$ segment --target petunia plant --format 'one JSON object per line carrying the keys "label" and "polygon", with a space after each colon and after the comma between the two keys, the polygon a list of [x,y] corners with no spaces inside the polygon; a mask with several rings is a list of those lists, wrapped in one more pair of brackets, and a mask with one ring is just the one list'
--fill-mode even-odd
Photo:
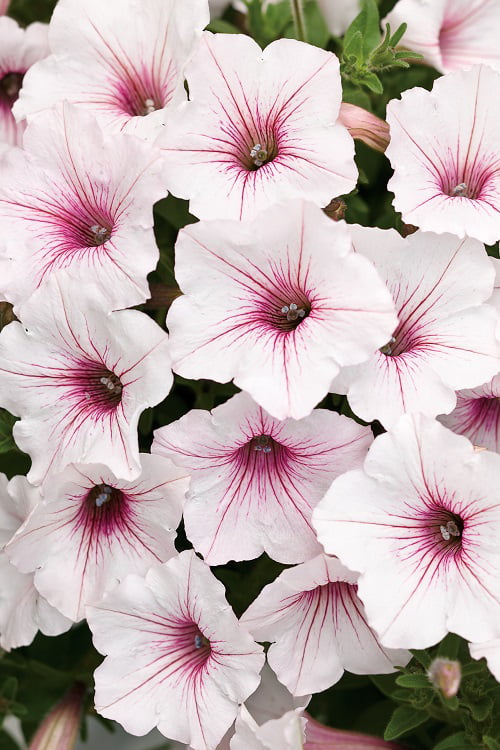
{"label": "petunia plant", "polygon": [[170,750],[500,750],[500,150],[500,3],[490,0],[0,0],[0,750],[69,750],[99,747],[95,731],[106,731],[104,745]]}

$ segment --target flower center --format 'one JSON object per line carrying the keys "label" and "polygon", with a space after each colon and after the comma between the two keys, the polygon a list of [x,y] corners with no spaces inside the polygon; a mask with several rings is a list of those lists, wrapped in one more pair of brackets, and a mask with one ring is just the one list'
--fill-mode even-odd
{"label": "flower center", "polygon": [[7,74],[0,79],[0,98],[5,100],[12,106],[18,98],[23,82],[24,74],[16,72],[7,73]]}
{"label": "flower center", "polygon": [[438,527],[436,530],[445,547],[461,547],[461,542],[464,525],[463,520],[457,515],[446,511],[438,522]]}
{"label": "flower center", "polygon": [[252,158],[253,164],[258,167],[262,166],[266,162],[268,158],[268,153],[267,149],[262,147],[260,143],[254,145],[250,151],[250,155]]}
{"label": "flower center", "polygon": [[393,353],[394,344],[396,343],[396,339],[393,335],[391,337],[387,343],[387,344],[380,348],[379,351],[383,354],[389,356],[391,356]]}
{"label": "flower center", "polygon": [[271,452],[273,447],[274,442],[271,436],[263,434],[253,438],[252,443],[253,450],[267,454]]}
{"label": "flower center", "polygon": [[90,227],[89,246],[99,246],[104,244],[110,239],[112,231],[110,228],[99,224],[95,224]]}
{"label": "flower center", "polygon": [[306,297],[302,293],[297,293],[293,301],[286,300],[285,305],[279,298],[272,301],[269,312],[269,323],[276,329],[285,332],[289,332],[295,330],[309,314],[311,310],[311,306]]}
{"label": "flower center", "polygon": [[210,652],[211,649],[210,642],[205,636],[198,632],[194,637],[194,645],[197,650],[201,650],[205,652]]}
{"label": "flower center", "polygon": [[468,198],[473,196],[469,196],[469,188],[466,182],[461,182],[455,186],[452,190],[451,195],[455,197],[464,197]]}
{"label": "flower center", "polygon": [[89,508],[96,508],[98,509],[107,507],[118,504],[122,497],[122,492],[104,483],[94,486],[89,492],[87,498],[87,504]]}
{"label": "flower center", "polygon": [[253,143],[247,144],[248,152],[242,154],[242,162],[245,167],[251,171],[259,170],[259,168],[275,159],[278,153],[278,148],[272,135],[264,137],[260,140],[257,140]]}
{"label": "flower center", "polygon": [[107,402],[109,405],[114,406],[118,405],[121,401],[123,388],[120,378],[111,371],[107,370],[98,374],[96,392],[94,397],[101,401]]}

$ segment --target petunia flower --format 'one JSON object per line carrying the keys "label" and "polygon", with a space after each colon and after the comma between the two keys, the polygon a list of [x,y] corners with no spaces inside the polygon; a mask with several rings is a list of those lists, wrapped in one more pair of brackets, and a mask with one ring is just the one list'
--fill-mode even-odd
{"label": "petunia flower", "polygon": [[367,145],[376,150],[382,152],[386,150],[390,139],[389,128],[387,122],[361,107],[350,103],[342,103],[340,109],[339,120],[348,130],[350,134],[354,139],[363,141]]}
{"label": "petunia flower", "polygon": [[456,403],[455,390],[482,384],[500,370],[500,347],[495,334],[499,318],[492,306],[483,302],[490,302],[495,274],[494,267],[481,244],[475,240],[418,232],[403,240],[396,231],[350,226],[354,249],[370,259],[391,292],[400,321],[386,344],[365,363],[341,371],[338,381],[333,382],[332,391],[346,391],[352,410],[366,421],[377,419],[386,427],[392,426],[403,413],[420,412],[431,417],[451,411]]}
{"label": "petunia flower", "polygon": [[25,521],[40,500],[39,490],[29,484],[24,476],[16,476],[7,484],[6,476],[0,473],[0,647],[6,651],[30,644],[39,630],[46,635],[53,636],[61,634],[70,628],[72,622],[50,605],[34,586],[34,575],[20,572],[10,561],[5,552],[5,546]]}
{"label": "petunia flower", "polygon": [[111,131],[125,130],[147,139],[155,138],[169,118],[169,111],[185,98],[183,69],[209,19],[207,0],[141,0],[139,13],[136,0],[59,0],[53,14],[49,29],[49,41],[52,54],[42,63],[33,68],[26,78],[21,96],[15,108],[17,119],[27,118],[64,100],[88,109]]}
{"label": "petunia flower", "polygon": [[500,70],[500,51],[498,45],[498,38],[500,34],[500,17],[497,0],[399,0],[384,20],[394,28],[405,22],[408,26],[404,39],[404,46],[423,55],[426,62],[442,73],[446,73],[472,65],[483,63]]}
{"label": "petunia flower", "polygon": [[383,648],[369,625],[361,602],[357,594],[357,574],[350,571],[337,560],[320,554],[312,560],[285,571],[272,583],[267,585],[242,616],[241,621],[257,641],[272,642],[267,655],[269,664],[281,682],[295,695],[322,691],[339,681],[345,669],[356,674],[376,674],[393,672],[396,665],[406,665],[412,656],[406,651],[388,651]]}
{"label": "petunia flower", "polygon": [[394,207],[401,212],[405,222],[418,226],[423,230],[441,233],[449,232],[461,238],[467,235],[491,245],[500,238],[500,103],[490,94],[500,86],[500,73],[485,66],[475,66],[469,70],[451,73],[438,79],[430,92],[420,88],[414,88],[403,93],[401,99],[389,102],[386,118],[390,128],[391,140],[386,153],[395,172],[387,187],[395,193]]}
{"label": "petunia flower", "polygon": [[351,191],[357,180],[353,142],[346,129],[337,122],[342,96],[338,59],[334,54],[291,39],[279,39],[263,50],[249,36],[204,33],[199,48],[186,70],[190,98],[171,115],[168,128],[159,140],[165,157],[167,187],[174,195],[190,199],[190,211],[201,219],[250,219],[265,208],[288,199],[302,197],[325,207],[333,197]]}
{"label": "petunia flower", "polygon": [[168,738],[187,743],[195,750],[215,750],[220,739],[236,718],[238,707],[257,687],[264,658],[262,650],[239,623],[224,597],[224,588],[211,572],[208,566],[197,558],[192,551],[187,551],[163,564],[153,566],[144,577],[131,574],[97,606],[86,609],[95,647],[107,657],[95,673],[96,693],[96,709],[101,715],[119,721],[130,734],[143,735],[156,726]]}
{"label": "petunia flower", "polygon": [[305,720],[301,716],[301,708],[288,712],[278,719],[271,720],[259,726],[244,706],[242,706],[237,719],[235,733],[230,742],[230,750],[274,750],[278,748],[282,750],[304,750],[304,732]]}
{"label": "petunia flower", "polygon": [[39,23],[33,23],[23,30],[13,19],[1,16],[8,8],[9,2],[0,2],[0,142],[5,142],[11,145],[21,145],[25,124],[17,124],[12,113],[13,106],[17,100],[27,71],[33,64],[42,59],[49,53],[47,34],[47,25]]}
{"label": "petunia flower", "polygon": [[353,732],[331,728],[322,724],[306,714],[307,723],[305,728],[306,742],[305,740],[304,750],[408,750],[400,745],[392,742],[386,741],[378,737],[372,737],[362,733]]}
{"label": "petunia flower", "polygon": [[440,416],[439,419],[444,425],[458,434],[466,436],[475,445],[500,453],[500,375],[496,375],[490,382],[472,389],[465,389],[457,392],[457,404],[455,408],[450,414]]}
{"label": "petunia flower", "polygon": [[86,695],[86,685],[77,681],[45,717],[32,738],[30,744],[30,750],[73,750],[78,740],[82,714]]}
{"label": "petunia flower", "polygon": [[187,536],[209,565],[220,565],[232,560],[252,559],[265,552],[273,559],[285,563],[301,562],[322,552],[310,523],[313,508],[329,487],[334,478],[345,471],[361,466],[372,439],[371,430],[333,412],[318,408],[300,422],[291,419],[281,422],[271,417],[246,394],[239,394],[211,412],[193,409],[180,420],[156,430],[152,451],[168,458],[192,473],[187,503],[184,509],[184,522]]}
{"label": "petunia flower", "polygon": [[292,202],[269,210],[253,222],[199,222],[180,231],[176,247],[175,277],[184,294],[172,304],[167,319],[175,371],[187,378],[209,378],[223,383],[233,379],[236,385],[250,394],[256,402],[277,419],[305,417],[325,395],[340,367],[365,361],[374,350],[387,342],[397,324],[390,295],[369,261],[353,251],[346,224],[331,222],[316,205]]}
{"label": "petunia flower", "polygon": [[2,173],[4,178],[0,190],[0,220],[9,230],[0,241],[3,256],[10,260],[2,272],[1,288],[7,300],[20,304],[56,270],[78,268],[80,274],[99,287],[109,309],[119,309],[144,302],[150,296],[146,275],[155,268],[159,255],[153,232],[152,204],[165,195],[160,172],[159,150],[132,136],[118,133],[106,135],[91,115],[66,103],[39,115],[25,132],[24,150],[12,149]]}
{"label": "petunia flower", "polygon": [[498,503],[498,474],[500,470],[500,455],[486,451],[476,452],[468,440],[451,432],[436,421],[420,415],[404,415],[391,432],[379,436],[373,443],[362,471],[348,472],[337,479],[315,510],[312,518],[320,540],[328,554],[336,554],[350,569],[360,571],[358,593],[365,607],[369,623],[378,634],[383,645],[392,648],[425,648],[439,642],[449,631],[478,643],[500,636],[500,551],[498,547],[500,528],[500,507]]}
{"label": "petunia flower", "polygon": [[15,566],[24,573],[34,572],[36,587],[50,603],[72,621],[83,619],[85,604],[96,604],[106,592],[131,572],[142,574],[155,562],[163,562],[177,554],[174,546],[175,532],[181,520],[183,500],[188,483],[186,471],[175,467],[169,460],[140,453],[142,473],[137,479],[130,481],[117,479],[106,466],[93,464],[67,467],[63,474],[51,477],[43,489],[39,503],[27,520],[7,546],[7,554]]}
{"label": "petunia flower", "polygon": [[144,313],[128,310],[107,314],[98,302],[99,296],[95,288],[77,278],[60,280],[56,273],[21,309],[22,323],[12,322],[0,332],[0,404],[22,419],[14,425],[14,437],[19,447],[31,456],[32,465],[27,477],[33,483],[41,483],[50,472],[56,473],[71,463],[105,463],[115,475],[127,479],[135,479],[140,473],[137,431],[138,418],[143,410],[160,402],[167,395],[172,383],[167,335]]}

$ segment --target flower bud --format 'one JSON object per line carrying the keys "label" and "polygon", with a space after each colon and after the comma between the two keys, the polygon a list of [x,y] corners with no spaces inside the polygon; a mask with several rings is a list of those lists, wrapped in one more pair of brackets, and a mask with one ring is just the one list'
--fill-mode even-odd
{"label": "flower bud", "polygon": [[306,734],[306,741],[304,746],[304,750],[337,750],[340,748],[347,750],[405,750],[404,746],[375,737],[371,737],[367,735],[343,730],[333,729],[322,724],[314,720],[305,713],[304,715],[307,719],[305,734]]}
{"label": "flower bud", "polygon": [[442,694],[446,698],[451,698],[455,696],[459,690],[461,679],[461,667],[460,662],[444,658],[436,658],[431,664],[428,671],[428,677],[431,682]]}
{"label": "flower bud", "polygon": [[33,737],[29,746],[29,750],[72,750],[77,740],[82,706],[86,688],[82,683],[76,683],[60,701],[56,704],[45,718]]}
{"label": "flower bud", "polygon": [[347,103],[342,103],[340,109],[339,120],[342,125],[347,128],[351,136],[355,139],[361,140],[370,147],[381,152],[385,152],[390,140],[390,135],[388,123],[359,106]]}

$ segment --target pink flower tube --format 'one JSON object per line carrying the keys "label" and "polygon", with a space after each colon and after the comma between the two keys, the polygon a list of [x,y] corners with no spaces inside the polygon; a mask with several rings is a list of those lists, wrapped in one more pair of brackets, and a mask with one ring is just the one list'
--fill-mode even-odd
{"label": "pink flower tube", "polygon": [[0,0],[0,15],[3,15],[7,13],[8,8],[10,4],[10,0]]}
{"label": "pink flower tube", "polygon": [[29,746],[29,750],[73,750],[78,736],[81,710],[86,688],[82,683],[76,683],[62,699],[56,705],[45,718],[35,734]]}
{"label": "pink flower tube", "polygon": [[343,730],[335,729],[330,728],[316,721],[306,714],[307,722],[305,732],[306,741],[303,750],[405,750],[404,746],[375,737]]}
{"label": "pink flower tube", "polygon": [[348,131],[352,138],[363,141],[368,146],[378,151],[385,152],[390,140],[389,127],[388,123],[370,112],[356,105],[342,102],[340,109],[339,121]]}

